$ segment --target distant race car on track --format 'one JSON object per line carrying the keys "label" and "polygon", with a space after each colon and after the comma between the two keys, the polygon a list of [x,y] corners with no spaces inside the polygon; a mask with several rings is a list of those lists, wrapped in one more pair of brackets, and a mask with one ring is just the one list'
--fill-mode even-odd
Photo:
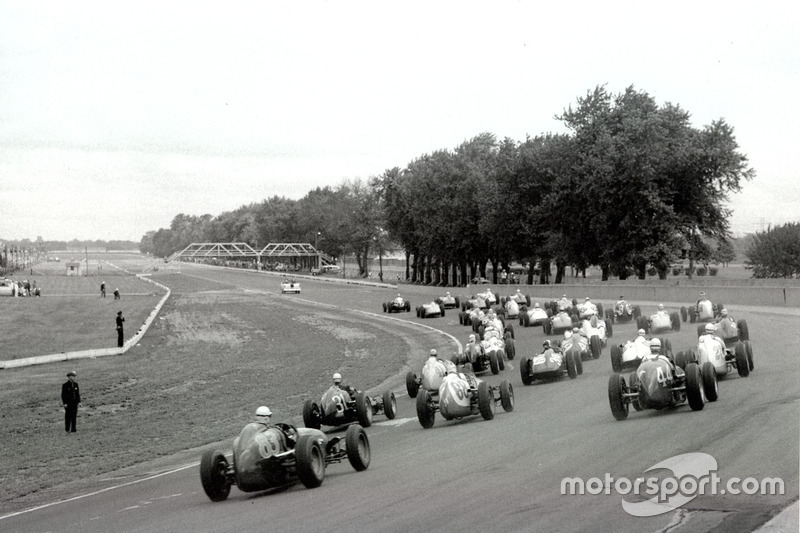
{"label": "distant race car on track", "polygon": [[282,487],[298,479],[308,488],[318,487],[323,482],[326,466],[347,459],[356,471],[366,470],[370,462],[370,444],[366,433],[360,425],[351,425],[343,438],[339,436],[331,437],[316,429],[296,428],[287,424],[267,425],[255,422],[246,425],[233,443],[233,458],[231,463],[221,451],[210,449],[202,455],[200,465],[201,484],[207,496],[214,502],[224,501],[229,495],[231,486],[236,485],[244,492],[262,491],[271,488]]}
{"label": "distant race car on track", "polygon": [[434,301],[435,302],[430,302],[417,307],[416,310],[416,314],[418,318],[445,317],[445,308],[443,304],[440,304]]}
{"label": "distant race car on track", "polygon": [[301,293],[301,287],[299,283],[293,280],[286,280],[281,283],[281,290],[282,294],[290,293],[294,293],[298,294]]}
{"label": "distant race car on track", "polygon": [[430,428],[434,426],[436,412],[440,413],[445,420],[459,419],[468,416],[480,414],[485,420],[494,419],[496,404],[500,403],[506,412],[512,411],[514,407],[514,400],[513,389],[510,383],[505,380],[498,386],[492,386],[473,375],[462,373],[450,373],[445,376],[439,389],[437,397],[432,396],[427,390],[421,389],[416,399],[416,406],[418,419],[423,428]]}
{"label": "distant race car on track", "polygon": [[544,346],[541,353],[531,356],[525,357],[520,360],[520,375],[524,385],[532,385],[536,380],[545,381],[553,381],[561,378],[566,374],[571,379],[575,379],[581,372],[579,368],[579,361],[571,350],[567,352],[562,352],[556,343],[555,348],[547,341],[548,345]]}
{"label": "distant race car on track", "polygon": [[440,297],[435,300],[437,304],[438,303],[442,305],[447,309],[456,308],[460,308],[460,300],[458,296],[454,297],[448,291],[445,296]]}
{"label": "distant race car on track", "polygon": [[407,300],[402,297],[398,294],[394,299],[389,302],[383,303],[383,310],[385,313],[402,312],[410,312],[411,308],[411,303]]}
{"label": "distant race car on track", "polygon": [[388,419],[394,419],[396,415],[396,401],[394,393],[388,389],[381,395],[370,397],[365,392],[352,389],[342,388],[334,385],[329,388],[318,402],[311,399],[307,400],[303,407],[303,420],[306,427],[319,429],[321,425],[336,426],[342,425],[357,421],[362,427],[370,427],[375,414],[385,413]]}

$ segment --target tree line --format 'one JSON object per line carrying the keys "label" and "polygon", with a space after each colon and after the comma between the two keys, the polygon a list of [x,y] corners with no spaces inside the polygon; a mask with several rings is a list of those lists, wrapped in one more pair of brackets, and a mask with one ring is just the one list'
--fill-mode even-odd
{"label": "tree line", "polygon": [[555,117],[566,126],[567,134],[545,134],[518,141],[483,132],[452,150],[444,149],[422,155],[403,168],[392,168],[366,182],[348,180],[334,187],[315,188],[298,201],[276,196],[215,217],[178,214],[169,227],[146,233],[140,244],[141,250],[165,257],[193,242],[245,242],[257,248],[271,242],[311,242],[333,257],[354,254],[361,274],[366,275],[367,259],[394,245],[406,252],[406,277],[415,282],[456,285],[486,274],[490,265],[494,283],[499,271],[516,263],[528,264],[528,283],[536,273],[545,284],[555,266],[555,284],[563,281],[568,265],[584,272],[590,266],[600,266],[604,281],[611,276],[644,278],[648,269],[655,269],[663,280],[675,260],[685,255],[691,261],[706,261],[720,250],[730,250],[727,198],[755,174],[734,138],[733,128],[720,118],[701,128],[692,127],[689,113],[673,103],[659,106],[651,95],[631,87],[615,95],[599,85]]}

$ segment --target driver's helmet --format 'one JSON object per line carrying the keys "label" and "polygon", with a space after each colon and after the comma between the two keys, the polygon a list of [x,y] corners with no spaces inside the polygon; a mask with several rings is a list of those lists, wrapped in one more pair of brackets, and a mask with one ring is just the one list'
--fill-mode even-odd
{"label": "driver's helmet", "polygon": [[450,291],[446,292],[446,296],[449,297],[450,296],[450,292],[448,292]]}
{"label": "driver's helmet", "polygon": [[401,296],[399,292],[396,297],[399,298],[401,298]]}
{"label": "driver's helmet", "polygon": [[573,327],[572,330],[573,333],[577,333],[579,332],[579,328],[577,327]]}
{"label": "driver's helmet", "polygon": [[721,316],[723,317],[727,317],[728,313],[727,309],[722,309],[720,313]]}
{"label": "driver's helmet", "polygon": [[341,384],[342,378],[341,374],[337,372],[333,374],[333,383],[337,385]]}
{"label": "driver's helmet", "polygon": [[705,327],[705,333],[710,334],[715,332],[716,328],[714,324],[710,323],[707,323]]}
{"label": "driver's helmet", "polygon": [[474,343],[476,339],[474,334],[470,334],[469,337],[469,341],[470,343]]}
{"label": "driver's helmet", "polygon": [[659,353],[661,348],[661,343],[660,339],[656,338],[652,338],[654,339],[651,339],[649,344],[651,352],[652,353]]}
{"label": "driver's helmet", "polygon": [[623,294],[622,296],[621,294],[619,297],[619,300],[623,300],[624,298]]}
{"label": "driver's helmet", "polygon": [[637,333],[638,336],[645,336],[646,333],[644,329],[639,329]]}
{"label": "driver's helmet", "polygon": [[520,289],[516,289],[516,293],[520,293],[522,291]]}
{"label": "driver's helmet", "polygon": [[542,345],[544,349],[547,349],[551,347],[550,341],[549,340],[545,340]]}
{"label": "driver's helmet", "polygon": [[700,294],[701,297],[705,297],[706,295],[707,294],[703,291],[701,291]]}
{"label": "driver's helmet", "polygon": [[537,303],[535,303],[534,306],[534,308],[538,309],[539,308],[539,304]]}
{"label": "driver's helmet", "polygon": [[436,349],[431,349],[430,352],[430,357],[437,357],[438,353]]}
{"label": "driver's helmet", "polygon": [[261,423],[267,425],[271,419],[272,413],[270,409],[266,406],[261,406],[257,408],[255,414],[257,423]]}
{"label": "driver's helmet", "polygon": [[665,310],[664,309],[664,305],[663,304],[659,304],[658,306],[658,310],[661,311]]}
{"label": "driver's helmet", "polygon": [[566,294],[563,294],[562,297],[562,299],[567,299],[567,298]]}
{"label": "driver's helmet", "polygon": [[586,302],[590,301],[590,297],[585,297],[585,301],[588,301]]}

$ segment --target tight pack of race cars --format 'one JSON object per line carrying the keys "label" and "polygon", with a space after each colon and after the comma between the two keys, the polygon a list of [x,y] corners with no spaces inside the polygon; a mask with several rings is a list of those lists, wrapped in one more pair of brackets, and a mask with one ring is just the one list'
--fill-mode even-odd
{"label": "tight pack of race cars", "polygon": [[[607,383],[607,396],[613,419],[626,420],[632,410],[673,410],[685,405],[697,412],[720,397],[719,382],[734,373],[746,379],[754,369],[753,349],[746,320],[734,320],[723,306],[702,298],[692,305],[669,310],[660,304],[654,314],[643,314],[641,307],[620,299],[606,308],[586,298],[581,302],[565,297],[537,303],[519,290],[509,295],[499,295],[488,289],[471,295],[453,296],[449,292],[415,308],[418,319],[445,317],[448,309],[457,310],[459,324],[472,328],[467,341],[459,351],[443,359],[432,349],[419,374],[409,370],[405,380],[407,395],[413,400],[418,422],[424,430],[435,426],[437,415],[448,422],[476,416],[492,421],[499,405],[507,414],[514,410],[514,389],[508,378],[491,384],[483,375],[496,375],[516,364],[523,385],[566,383],[581,376],[607,349],[612,371]],[[376,395],[341,384],[341,375],[334,373],[334,385],[315,398],[307,399],[302,407],[303,428],[284,423],[268,424],[271,414],[246,425],[232,443],[232,460],[219,450],[207,450],[201,457],[200,474],[203,490],[212,501],[225,501],[234,485],[246,492],[268,490],[298,481],[308,488],[318,487],[324,480],[326,466],[347,460],[357,472],[368,468],[371,456],[370,443],[365,428],[372,426],[375,415],[395,419],[398,409],[394,392],[388,389]],[[672,341],[667,335],[680,331],[684,322],[697,323],[697,342],[674,353]],[[540,350],[524,342],[516,343],[512,320],[524,328],[541,326],[544,339]],[[384,313],[409,313],[413,306],[399,294],[382,305]],[[636,334],[612,341],[615,326],[635,324]],[[283,286],[281,292],[300,292],[299,285]],[[345,426],[345,435],[335,433]]]}

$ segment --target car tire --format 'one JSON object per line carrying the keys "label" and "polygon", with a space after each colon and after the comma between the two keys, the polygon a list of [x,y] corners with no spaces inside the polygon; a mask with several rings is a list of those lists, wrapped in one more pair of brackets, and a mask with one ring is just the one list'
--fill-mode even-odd
{"label": "car tire", "polygon": [[754,368],[753,352],[751,344],[749,340],[745,340],[744,343],[746,347],[747,353],[749,370],[753,372]]}
{"label": "car tire", "polygon": [[508,360],[514,360],[516,353],[516,346],[513,338],[507,340],[505,344],[505,354]]}
{"label": "car tire", "polygon": [[685,323],[688,319],[688,311],[687,307],[683,306],[680,308],[681,320]]}
{"label": "car tire", "polygon": [[609,320],[606,320],[606,337],[610,339],[613,335],[613,322]]}
{"label": "car tire", "polygon": [[512,324],[508,323],[510,324],[505,325],[505,331],[509,332],[511,336],[512,339],[515,339],[515,334],[513,324]]}
{"label": "car tire", "polygon": [[617,373],[621,372],[622,368],[622,348],[618,345],[611,345],[610,351],[610,355],[612,370],[613,372]]}
{"label": "car tire", "polygon": [[205,493],[214,502],[224,501],[230,493],[231,483],[228,478],[226,472],[228,468],[228,463],[223,453],[218,450],[208,450],[201,456],[200,471],[201,483]]}
{"label": "car tire", "polygon": [[638,319],[641,315],[641,309],[639,305],[637,305],[633,307],[632,315],[634,320],[638,321]]}
{"label": "car tire", "polygon": [[637,318],[637,329],[642,329],[646,332],[644,333],[649,333],[650,328],[650,324],[648,318],[643,316],[641,316]]}
{"label": "car tire", "polygon": [[324,479],[325,471],[325,460],[324,451],[314,435],[301,435],[295,448],[295,452],[297,475],[302,484],[308,488],[315,488],[321,485]]}
{"label": "car tire", "polygon": [[356,424],[348,427],[345,435],[346,453],[351,466],[357,471],[363,471],[367,469],[370,463],[371,457],[370,443],[366,432],[361,426]]}
{"label": "car tire", "polygon": [[388,420],[395,419],[397,410],[396,407],[396,397],[392,391],[387,390],[383,394],[383,400],[384,412]]}
{"label": "car tire", "polygon": [[505,379],[500,385],[500,391],[501,405],[505,412],[512,412],[514,408],[514,397],[513,388],[511,384]]}
{"label": "car tire", "polygon": [[499,365],[497,351],[495,350],[491,350],[488,355],[490,364],[491,373],[495,375],[499,373],[500,370]]}
{"label": "car tire", "polygon": [[566,365],[567,373],[570,379],[574,379],[578,376],[577,371],[576,360],[574,355],[572,351],[568,351],[566,355]]}
{"label": "car tire", "polygon": [[625,381],[623,376],[619,373],[615,373],[609,378],[608,387],[608,393],[610,408],[615,419],[619,421],[625,420],[628,416],[629,409],[629,405],[624,401],[623,394],[625,391]]}
{"label": "car tire", "polygon": [[495,410],[495,404],[492,391],[486,381],[481,381],[478,387],[478,398],[479,412],[485,420],[490,420],[494,418]]}
{"label": "car tire", "polygon": [[681,327],[681,321],[678,312],[673,312],[671,313],[670,314],[671,324],[673,331],[678,332],[680,331]]}
{"label": "car tire", "polygon": [[685,369],[686,391],[687,398],[690,408],[694,411],[698,411],[703,409],[705,402],[703,392],[703,382],[700,367],[695,363],[689,363]]}
{"label": "car tire", "polygon": [[749,341],[749,331],[746,320],[742,319],[737,322],[737,326],[739,338],[739,340],[744,341]]}
{"label": "car tire", "polygon": [[370,399],[365,392],[361,391],[356,394],[355,405],[358,422],[364,427],[369,427],[372,425],[373,413],[373,408]]}
{"label": "car tire", "polygon": [[435,420],[435,411],[429,391],[422,389],[416,399],[416,407],[418,419],[421,425],[425,430],[433,427]]}
{"label": "car tire", "polygon": [[419,390],[419,385],[416,374],[412,372],[408,372],[406,376],[406,384],[407,392],[410,398],[416,398],[417,394]]}
{"label": "car tire", "polygon": [[529,375],[531,362],[532,362],[530,358],[523,358],[520,363],[520,370],[521,380],[524,386],[531,385],[533,382],[533,377]]}
{"label": "car tire", "polygon": [[591,355],[593,359],[597,359],[600,357],[602,348],[602,343],[598,335],[593,335],[590,339],[590,349]]}
{"label": "car tire", "polygon": [[320,429],[321,423],[321,411],[318,404],[310,399],[304,403],[303,410],[303,419],[305,427],[315,429]]}
{"label": "car tire", "polygon": [[748,359],[747,349],[746,345],[742,342],[738,342],[735,347],[735,358],[737,370],[740,377],[748,377],[750,372],[750,363]]}
{"label": "car tire", "polygon": [[709,360],[701,366],[701,373],[705,395],[709,402],[715,402],[718,398],[718,386],[716,370],[713,364]]}

